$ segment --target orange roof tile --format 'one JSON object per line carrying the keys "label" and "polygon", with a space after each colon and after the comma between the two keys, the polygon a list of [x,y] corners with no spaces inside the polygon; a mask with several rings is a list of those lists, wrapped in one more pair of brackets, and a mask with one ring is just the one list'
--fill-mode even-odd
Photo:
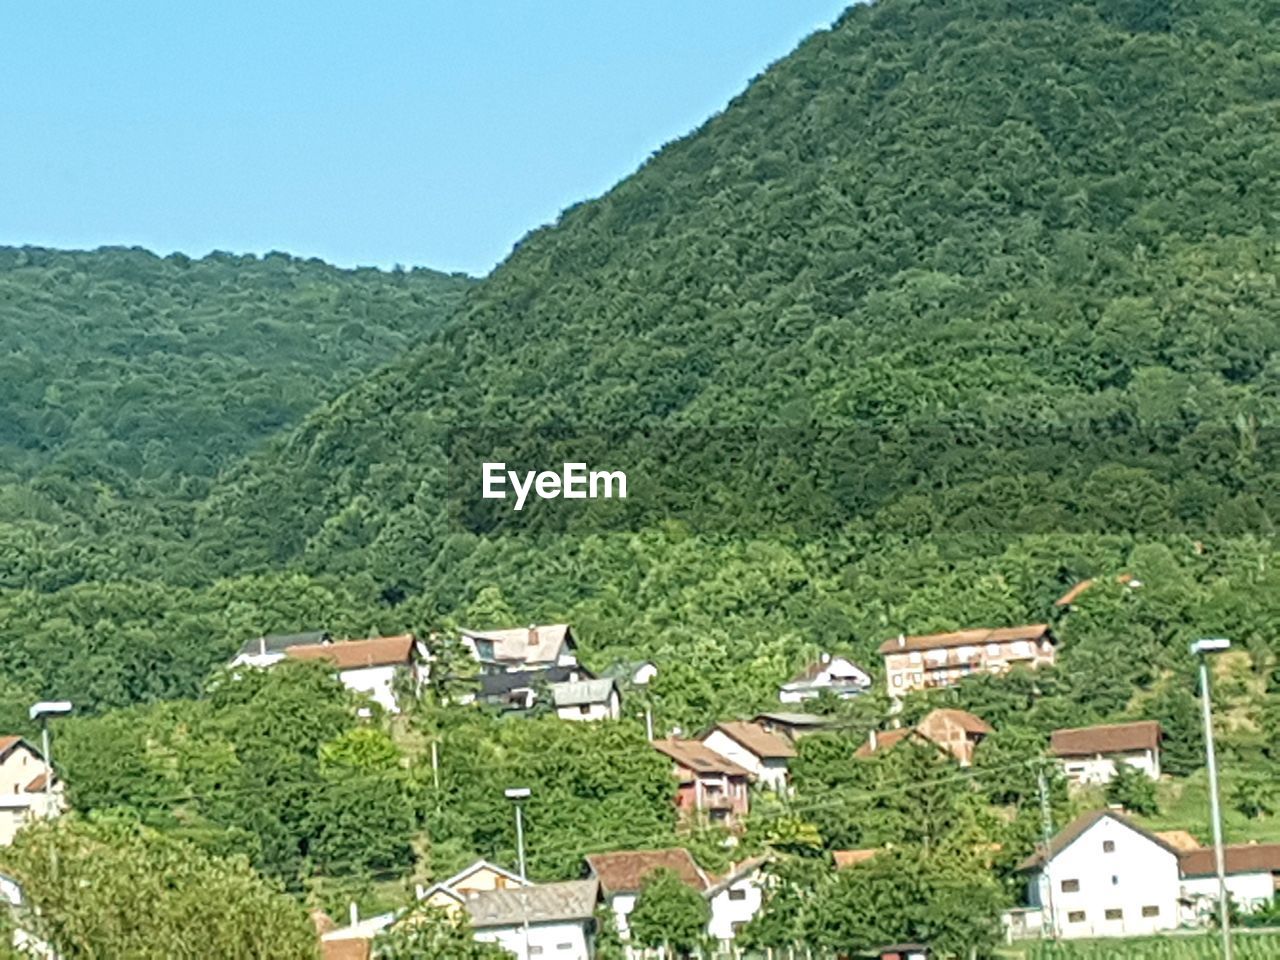
{"label": "orange roof tile", "polygon": [[397,636],[317,644],[291,646],[285,649],[286,656],[304,660],[322,660],[331,662],[340,670],[406,664],[411,661],[415,640],[411,633]]}
{"label": "orange roof tile", "polygon": [[1039,640],[1045,638],[1053,639],[1048,624],[1041,623],[1005,628],[976,628],[952,632],[891,638],[882,643],[877,650],[883,655],[904,652],[920,651],[990,643],[1002,643],[1020,640]]}
{"label": "orange roof tile", "polygon": [[670,738],[654,741],[652,746],[675,761],[678,766],[695,774],[707,773],[746,777],[751,777],[750,772],[708,748],[701,741]]}
{"label": "orange roof tile", "polygon": [[[1263,844],[1243,844],[1224,847],[1224,869],[1227,874],[1258,873],[1280,873],[1280,843]],[[1209,876],[1216,874],[1216,863],[1213,847],[1181,852],[1179,859],[1181,872],[1186,877]]]}
{"label": "orange roof tile", "polygon": [[634,851],[619,851],[591,854],[585,857],[593,875],[599,880],[601,889],[606,896],[640,891],[648,874],[660,869],[670,869],[688,886],[701,892],[710,886],[709,879],[685,848],[666,848],[654,850]]}
{"label": "orange roof tile", "polygon": [[791,758],[796,756],[795,748],[786,738],[768,731],[760,724],[741,721],[729,721],[716,724],[713,729],[718,729],[752,753],[759,757],[772,759],[781,758]]}
{"label": "orange roof tile", "polygon": [[1138,721],[1134,722],[1057,730],[1052,732],[1050,742],[1050,754],[1059,757],[1090,756],[1101,754],[1156,749],[1160,743],[1161,729],[1157,721]]}
{"label": "orange roof tile", "polygon": [[837,850],[832,852],[833,859],[837,869],[843,869],[863,863],[875,856],[880,851],[874,848],[869,849]]}

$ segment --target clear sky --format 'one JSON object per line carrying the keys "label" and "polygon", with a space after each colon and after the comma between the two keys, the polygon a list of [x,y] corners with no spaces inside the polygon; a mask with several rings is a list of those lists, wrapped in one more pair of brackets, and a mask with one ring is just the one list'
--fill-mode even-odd
{"label": "clear sky", "polygon": [[768,64],[838,16],[847,0],[394,0],[368,4],[322,0],[118,0],[40,0],[6,3],[0,19],[0,243],[78,248],[120,244],[201,255],[213,249],[261,253],[274,249],[348,265],[420,265],[483,274],[508,253],[514,242],[573,202],[602,193],[664,143],[687,132],[718,110]]}

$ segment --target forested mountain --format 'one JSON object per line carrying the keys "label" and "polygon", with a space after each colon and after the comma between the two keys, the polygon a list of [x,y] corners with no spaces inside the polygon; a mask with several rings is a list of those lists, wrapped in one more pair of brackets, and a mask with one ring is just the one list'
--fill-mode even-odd
{"label": "forested mountain", "polygon": [[[1280,16],[1274,2],[885,0],[856,8],[762,75],[720,115],[655,157],[604,197],[567,210],[555,225],[532,233],[468,298],[457,320],[222,476],[189,522],[110,505],[108,528],[53,546],[36,531],[7,527],[1,581],[11,592],[4,645],[20,682],[33,689],[90,686],[73,660],[51,666],[31,651],[94,635],[108,704],[198,688],[195,663],[216,663],[238,640],[183,612],[234,589],[247,599],[215,619],[270,630],[302,627],[279,585],[324,598],[311,618],[373,629],[572,620],[595,662],[621,655],[662,657],[672,722],[755,707],[818,646],[840,646],[867,660],[886,634],[1045,618],[1060,590],[1081,576],[1131,570],[1152,587],[1097,621],[1077,621],[1076,662],[1116,676],[1117,693],[1090,716],[1125,710],[1129,694],[1181,665],[1187,633],[1231,630],[1266,663],[1280,622],[1272,550],[1280,295],[1275,231],[1280,203]],[[517,518],[476,507],[480,455],[535,468],[534,455],[569,454],[628,471],[636,490],[626,503],[546,504]],[[201,653],[165,688],[128,656],[130,631]],[[182,585],[194,598],[174,606],[160,587],[131,585],[135,575]],[[1112,638],[1123,630],[1141,656],[1118,662]],[[156,603],[172,622],[157,632]]]}
{"label": "forested mountain", "polygon": [[371,269],[341,270],[323,263],[274,253],[261,258],[216,253],[197,261],[177,254],[163,259],[140,249],[106,248],[88,253],[26,248],[0,248],[0,483],[26,479],[45,471],[53,487],[59,475],[74,482],[88,474],[108,484],[141,481],[145,488],[197,496],[225,464],[246,454],[258,441],[299,421],[304,414],[427,336],[454,310],[470,280],[423,269],[390,273]]}

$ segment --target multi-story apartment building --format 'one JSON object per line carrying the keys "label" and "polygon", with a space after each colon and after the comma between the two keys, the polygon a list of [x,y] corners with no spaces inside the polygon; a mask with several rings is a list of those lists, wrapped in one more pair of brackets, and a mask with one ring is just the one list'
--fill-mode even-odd
{"label": "multi-story apartment building", "polygon": [[914,636],[901,635],[880,645],[879,652],[885,659],[886,680],[889,696],[897,698],[910,692],[953,685],[972,673],[1002,673],[1020,664],[1033,668],[1054,662],[1056,642],[1047,623],[993,629],[981,628],[945,633]]}

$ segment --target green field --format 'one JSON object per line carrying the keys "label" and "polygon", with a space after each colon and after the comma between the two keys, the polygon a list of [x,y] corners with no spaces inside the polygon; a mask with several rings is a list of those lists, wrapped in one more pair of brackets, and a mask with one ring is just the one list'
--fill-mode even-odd
{"label": "green field", "polygon": [[[1071,942],[1039,943],[1011,948],[1005,956],[1025,960],[1106,960],[1110,958],[1132,958],[1136,960],[1207,960],[1223,956],[1217,933],[1125,939],[1084,940]],[[1236,931],[1233,937],[1233,957],[1242,960],[1280,957],[1280,934]]]}

